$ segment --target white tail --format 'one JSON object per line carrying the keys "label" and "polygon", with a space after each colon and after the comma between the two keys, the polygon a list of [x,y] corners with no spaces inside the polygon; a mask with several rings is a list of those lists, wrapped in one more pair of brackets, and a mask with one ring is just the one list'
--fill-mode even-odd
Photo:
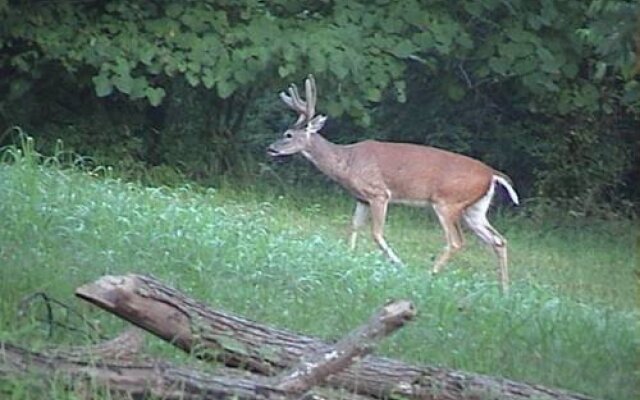
{"label": "white tail", "polygon": [[505,175],[500,174],[502,175],[494,175],[493,180],[494,178],[494,181],[502,185],[507,191],[512,201],[515,205],[519,205],[519,198],[509,179],[507,179]]}
{"label": "white tail", "polygon": [[489,223],[486,217],[496,182],[506,188],[512,201],[519,204],[518,196],[508,177],[477,160],[466,156],[431,147],[404,143],[381,142],[369,140],[348,145],[337,145],[326,140],[319,133],[326,120],[324,115],[315,116],[316,88],[312,75],[305,82],[305,100],[302,100],[295,85],[291,85],[287,93],[279,93],[283,102],[298,113],[298,119],[295,124],[284,132],[283,137],[269,146],[268,153],[272,156],[282,156],[301,153],[325,174],[337,182],[356,198],[356,207],[353,217],[350,241],[351,247],[355,248],[358,232],[371,212],[373,238],[385,255],[394,262],[401,263],[400,259],[386,242],[383,233],[388,205],[392,202],[420,206],[432,205],[445,232],[446,246],[435,262],[432,272],[437,273],[453,254],[462,248],[463,242],[460,220],[464,220],[468,227],[485,243],[491,246],[498,257],[500,282],[504,291],[508,289],[507,242]]}

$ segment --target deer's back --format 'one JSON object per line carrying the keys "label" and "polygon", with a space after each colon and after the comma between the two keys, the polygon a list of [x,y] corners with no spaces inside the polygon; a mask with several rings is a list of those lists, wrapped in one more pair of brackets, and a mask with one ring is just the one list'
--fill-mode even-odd
{"label": "deer's back", "polygon": [[427,202],[441,203],[439,202],[472,204],[487,192],[495,171],[484,163],[469,157],[433,147],[403,143],[366,141],[354,144],[352,150],[359,155],[354,158],[364,160],[360,166],[356,168],[364,174],[369,174],[372,181],[383,180],[385,188],[391,192],[391,202],[397,202],[421,205]]}

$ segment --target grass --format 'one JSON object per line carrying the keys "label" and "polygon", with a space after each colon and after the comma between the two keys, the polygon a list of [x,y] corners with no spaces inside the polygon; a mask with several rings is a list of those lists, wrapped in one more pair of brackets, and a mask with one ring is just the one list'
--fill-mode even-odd
{"label": "grass", "polygon": [[[104,274],[149,273],[209,304],[262,322],[329,339],[337,338],[360,323],[389,298],[408,298],[418,306],[419,318],[383,343],[378,352],[410,362],[432,364],[568,389],[607,399],[634,399],[640,397],[638,360],[640,340],[637,270],[637,221],[605,221],[541,219],[519,215],[495,215],[495,225],[510,241],[512,286],[509,296],[499,295],[492,255],[467,234],[467,249],[451,262],[440,276],[433,277],[425,272],[442,245],[442,234],[431,216],[419,210],[395,207],[390,212],[387,238],[408,265],[403,269],[389,264],[381,257],[364,231],[357,252],[347,251],[346,234],[353,204],[332,188],[276,194],[267,190],[242,191],[193,188],[149,188],[104,177],[42,165],[31,156],[13,151],[11,163],[0,166],[0,338],[36,348],[51,340],[60,344],[84,341],[83,335],[57,327],[49,340],[45,326],[36,320],[37,310],[17,319],[21,298],[40,291],[74,306],[110,336],[125,324],[73,298],[73,289]],[[29,398],[29,392],[15,382],[0,392],[13,399]],[[77,327],[81,320],[58,309],[57,318]],[[155,342],[151,350],[178,357],[164,345]]]}

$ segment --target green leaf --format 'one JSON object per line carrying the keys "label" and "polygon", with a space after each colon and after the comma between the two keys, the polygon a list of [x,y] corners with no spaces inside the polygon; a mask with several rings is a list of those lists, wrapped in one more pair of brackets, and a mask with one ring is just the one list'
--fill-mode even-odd
{"label": "green leaf", "polygon": [[340,103],[340,102],[334,100],[330,100],[326,102],[325,108],[330,116],[337,117],[341,116],[343,114],[344,110],[344,109]]}
{"label": "green leaf", "polygon": [[370,87],[366,89],[365,94],[366,99],[373,102],[378,102],[381,100],[382,94],[381,90],[378,88],[374,87]]}
{"label": "green leaf", "polygon": [[132,99],[136,99],[141,98],[146,96],[146,91],[149,86],[147,79],[143,76],[144,77],[138,77],[133,79],[132,85],[131,87],[131,91],[129,95]]}
{"label": "green leaf", "polygon": [[147,47],[141,50],[139,54],[139,61],[148,66],[152,64],[153,57],[155,56],[156,52],[156,48],[152,46],[147,46]]}
{"label": "green leaf", "polygon": [[283,78],[291,74],[295,69],[296,68],[288,64],[277,67],[279,68],[278,69],[278,73],[281,78]]}
{"label": "green leaf", "polygon": [[418,46],[420,50],[426,50],[430,49],[434,47],[435,43],[433,36],[429,31],[424,31],[418,33],[413,36],[413,42]]}
{"label": "green leaf", "polygon": [[461,47],[467,50],[473,49],[473,45],[474,45],[473,41],[470,37],[466,32],[462,32],[457,38],[456,41]]}
{"label": "green leaf", "polygon": [[188,83],[193,87],[199,86],[198,85],[200,81],[198,77],[195,73],[191,71],[187,71],[185,74],[185,77]]}
{"label": "green leaf", "polygon": [[562,73],[568,78],[572,79],[576,77],[579,71],[578,65],[574,62],[566,62],[561,68]]}
{"label": "green leaf", "polygon": [[562,64],[562,62],[557,58],[546,48],[542,47],[539,47],[535,50],[538,56],[542,63],[541,68],[544,72],[555,73],[559,73],[559,69]]}
{"label": "green leaf", "polygon": [[177,69],[180,73],[184,73],[187,71],[188,67],[188,61],[187,63],[186,59],[179,59],[177,62]]}
{"label": "green leaf", "polygon": [[516,60],[513,64],[513,70],[516,74],[520,76],[525,75],[534,71],[538,68],[538,64],[536,60],[532,57],[527,57],[525,58],[521,58]]}
{"label": "green leaf", "polygon": [[218,95],[222,98],[227,98],[235,91],[236,87],[235,83],[231,81],[227,80],[222,80],[216,83]]}
{"label": "green leaf", "polygon": [[291,63],[295,61],[297,57],[297,53],[294,47],[290,46],[286,46],[283,50],[283,54],[284,60],[290,63]]}
{"label": "green leaf", "polygon": [[182,14],[184,11],[184,6],[179,2],[171,2],[173,3],[169,3],[165,10],[167,16],[172,17],[170,18],[175,18]]}
{"label": "green leaf", "polygon": [[624,95],[622,99],[622,102],[627,105],[630,105],[636,102],[640,101],[640,83],[637,81],[631,81],[626,83],[624,87]]}
{"label": "green leaf", "polygon": [[524,85],[530,89],[534,94],[544,94],[543,86],[544,88],[544,83],[547,79],[542,73],[538,72],[534,72],[534,73],[524,76],[522,80]]}
{"label": "green leaf", "polygon": [[92,80],[94,84],[97,97],[105,97],[111,94],[113,90],[113,86],[110,80],[103,74],[98,75],[93,77]]}
{"label": "green leaf", "polygon": [[202,82],[205,87],[205,88],[210,89],[214,86],[215,82],[215,77],[211,68],[207,68],[203,69],[203,74],[201,77]]}
{"label": "green leaf", "polygon": [[488,76],[489,75],[491,71],[488,67],[487,65],[482,65],[478,67],[479,68],[475,71],[475,75],[480,78],[484,78]]}
{"label": "green leaf", "polygon": [[367,127],[371,125],[371,118],[370,114],[366,113],[360,116],[359,121],[363,126]]}
{"label": "green leaf", "polygon": [[113,70],[115,74],[123,76],[129,75],[131,70],[131,65],[130,67],[129,61],[121,57],[117,57],[116,62],[117,63],[113,66]]}
{"label": "green leaf", "polygon": [[565,115],[569,113],[573,110],[572,99],[572,97],[566,92],[568,91],[562,91],[558,97],[558,101],[556,105],[557,106],[557,110],[561,115]]}
{"label": "green leaf", "polygon": [[187,71],[195,73],[199,73],[201,70],[201,64],[198,62],[191,61],[187,62]]}
{"label": "green leaf", "polygon": [[402,58],[406,58],[411,55],[415,52],[417,48],[411,41],[407,40],[403,40],[398,43],[391,50],[392,54],[393,54],[397,57]]}
{"label": "green leaf", "polygon": [[558,12],[555,6],[554,1],[556,0],[542,0],[542,7],[541,14],[542,20],[546,22],[551,25],[558,15]]}
{"label": "green leaf", "polygon": [[601,81],[604,76],[606,72],[607,66],[607,64],[601,61],[600,61],[596,63],[596,69],[594,75],[594,80],[599,81]]}
{"label": "green leaf", "polygon": [[599,93],[596,87],[592,84],[587,82],[588,83],[583,84],[579,91],[576,94],[574,102],[579,107],[584,107],[590,109],[594,109],[598,104],[599,97]]}
{"label": "green leaf", "polygon": [[483,11],[482,2],[476,1],[466,1],[468,2],[463,2],[463,6],[466,12],[475,17],[477,17],[481,16]]}
{"label": "green leaf", "polygon": [[117,75],[113,78],[113,82],[118,90],[123,93],[128,94],[130,94],[132,89],[133,83],[133,79],[128,73],[125,75]]}
{"label": "green leaf", "polygon": [[514,28],[509,30],[505,33],[512,41],[520,44],[529,43],[533,44],[539,42],[538,36],[530,32],[519,27]]}
{"label": "green leaf", "polygon": [[152,106],[158,106],[162,101],[165,95],[165,91],[164,89],[160,87],[156,88],[151,87],[147,87],[146,91],[146,96]]}
{"label": "green leaf", "polygon": [[314,70],[320,73],[326,71],[327,67],[327,61],[324,55],[319,49],[315,47],[311,47],[308,54],[309,59],[312,66]]}
{"label": "green leaf", "polygon": [[489,59],[489,67],[496,73],[502,75],[506,75],[508,71],[510,66],[509,62],[505,58],[499,57],[493,57]]}
{"label": "green leaf", "polygon": [[329,67],[331,71],[335,74],[337,78],[342,79],[343,79],[347,76],[349,71],[347,67],[339,62],[334,62],[329,64]]}
{"label": "green leaf", "polygon": [[246,69],[242,68],[239,68],[234,71],[233,76],[236,81],[241,85],[244,85],[251,81],[252,77],[252,75]]}

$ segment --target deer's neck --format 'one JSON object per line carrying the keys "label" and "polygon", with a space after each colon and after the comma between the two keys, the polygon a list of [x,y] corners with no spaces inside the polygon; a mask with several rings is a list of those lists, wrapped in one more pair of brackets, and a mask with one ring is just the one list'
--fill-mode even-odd
{"label": "deer's neck", "polygon": [[311,138],[311,144],[302,154],[316,166],[321,171],[328,176],[339,181],[343,180],[347,174],[349,150],[343,146],[332,143],[319,134],[313,134]]}

